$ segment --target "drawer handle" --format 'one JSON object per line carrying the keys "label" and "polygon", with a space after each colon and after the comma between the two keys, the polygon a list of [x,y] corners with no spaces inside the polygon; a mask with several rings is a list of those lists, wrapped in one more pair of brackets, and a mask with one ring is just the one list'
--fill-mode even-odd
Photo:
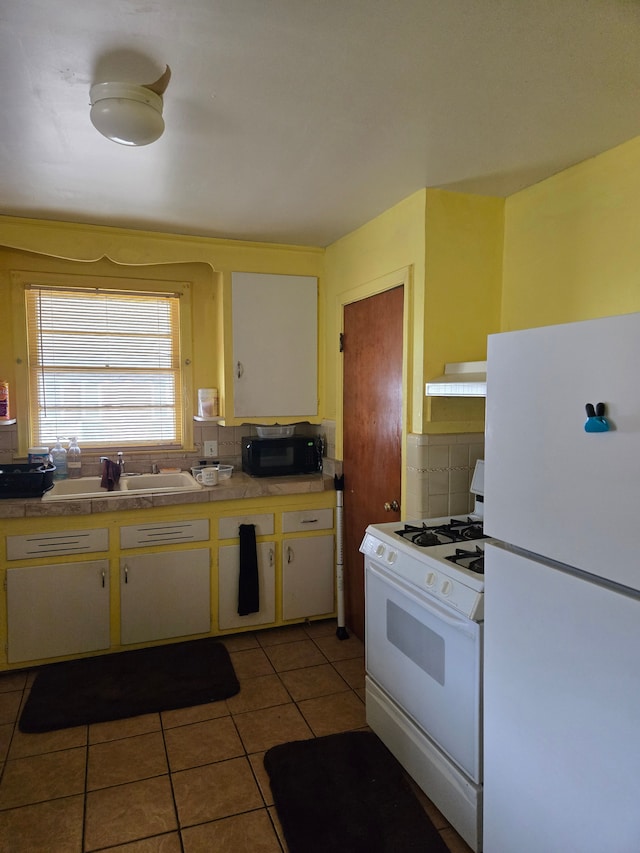
{"label": "drawer handle", "polygon": [[319,519],[315,518],[316,519],[305,519],[300,522],[303,524],[313,524],[318,523]]}

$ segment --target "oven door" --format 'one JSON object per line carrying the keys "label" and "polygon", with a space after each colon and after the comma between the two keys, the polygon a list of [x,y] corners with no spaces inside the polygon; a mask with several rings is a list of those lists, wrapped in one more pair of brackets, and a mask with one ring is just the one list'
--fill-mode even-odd
{"label": "oven door", "polygon": [[445,607],[367,558],[365,563],[366,581],[366,672],[424,732],[475,782],[481,781],[480,729],[481,714],[482,626]]}

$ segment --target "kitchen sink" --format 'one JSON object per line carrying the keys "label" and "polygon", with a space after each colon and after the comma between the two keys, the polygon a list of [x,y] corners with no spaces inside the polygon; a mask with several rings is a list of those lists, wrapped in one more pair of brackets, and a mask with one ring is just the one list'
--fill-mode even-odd
{"label": "kitchen sink", "polygon": [[167,473],[132,475],[126,476],[120,479],[119,484],[122,492],[144,492],[198,490],[203,487],[187,472],[171,472]]}
{"label": "kitchen sink", "polygon": [[[108,492],[100,487],[101,478],[97,476],[93,477],[84,477],[76,479],[67,479],[54,482],[53,488],[46,492],[41,499],[45,501],[65,499],[75,499],[87,497],[100,497]],[[119,490],[116,494],[120,494]]]}
{"label": "kitchen sink", "polygon": [[129,475],[122,477],[113,491],[108,491],[100,486],[101,480],[99,476],[56,481],[53,488],[43,495],[42,501],[73,500],[110,497],[121,497],[139,494],[145,495],[157,493],[165,493],[202,490],[202,486],[187,472],[174,472],[176,473],[144,474],[135,476]]}

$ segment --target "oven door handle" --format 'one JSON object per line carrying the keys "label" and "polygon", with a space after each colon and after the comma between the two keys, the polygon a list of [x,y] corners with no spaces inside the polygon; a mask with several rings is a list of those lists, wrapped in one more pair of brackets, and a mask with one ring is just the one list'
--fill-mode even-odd
{"label": "oven door handle", "polygon": [[383,567],[368,558],[365,563],[365,571],[377,576],[382,580],[394,588],[399,589],[406,595],[435,616],[458,630],[462,631],[470,636],[475,636],[477,629],[477,625],[474,621],[443,606],[436,600],[411,587],[401,578],[390,573]]}

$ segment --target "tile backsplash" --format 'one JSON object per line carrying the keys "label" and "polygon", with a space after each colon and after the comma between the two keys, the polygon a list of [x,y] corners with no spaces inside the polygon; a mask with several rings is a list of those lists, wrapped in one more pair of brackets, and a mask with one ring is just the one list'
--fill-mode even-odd
{"label": "tile backsplash", "polygon": [[[418,519],[466,513],[472,510],[473,502],[469,490],[476,460],[484,457],[484,435],[480,433],[450,435],[433,435],[411,434],[407,435],[407,448],[405,468],[406,498],[402,516],[407,519]],[[247,424],[232,427],[194,421],[194,450],[169,452],[151,451],[143,452],[123,451],[128,471],[145,473],[151,471],[153,464],[187,470],[204,458],[204,441],[217,441],[216,459],[241,469],[241,438],[246,435],[256,435],[255,426]],[[319,425],[304,423],[296,425],[296,434],[324,437],[325,444],[324,473],[328,476],[342,473],[342,462],[336,459],[336,426],[334,420],[325,420]],[[17,426],[12,424],[0,427],[0,463],[25,462],[18,455]],[[99,452],[84,450],[82,474],[88,476],[100,474]]]}
{"label": "tile backsplash", "polygon": [[[217,443],[217,452],[214,458],[224,463],[235,465],[238,471],[241,467],[241,440],[243,436],[257,434],[254,425],[244,424],[240,426],[221,426],[217,424],[194,422],[194,451],[138,451],[123,449],[125,463],[129,472],[150,473],[154,464],[163,467],[176,467],[187,470],[204,458],[204,441],[213,441]],[[18,456],[18,443],[17,428],[14,423],[0,427],[0,464],[23,463],[27,459]],[[101,470],[100,456],[108,453],[83,448],[80,440],[82,452],[82,472],[84,476],[94,476],[99,474]],[[296,425],[296,434],[314,436],[323,435],[328,449],[329,443],[324,425],[313,425],[304,423]],[[117,448],[110,454],[115,458]],[[331,444],[335,450],[335,437]]]}
{"label": "tile backsplash", "polygon": [[420,519],[467,513],[473,508],[473,498],[469,492],[476,460],[484,458],[484,433],[471,433],[470,434],[432,435],[411,434],[407,435],[406,484],[406,498],[402,516],[408,519]]}

